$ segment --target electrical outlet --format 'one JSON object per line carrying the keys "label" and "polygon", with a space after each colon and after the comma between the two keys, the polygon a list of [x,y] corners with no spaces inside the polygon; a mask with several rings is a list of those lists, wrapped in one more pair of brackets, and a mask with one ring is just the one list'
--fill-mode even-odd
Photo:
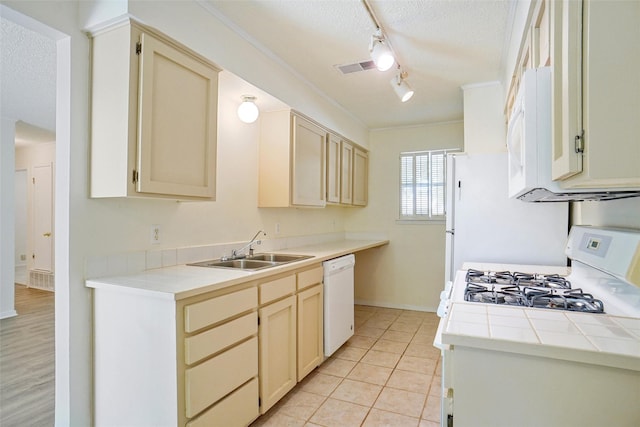
{"label": "electrical outlet", "polygon": [[278,221],[275,225],[275,233],[276,235],[280,234],[280,224]]}
{"label": "electrical outlet", "polygon": [[150,243],[153,244],[159,244],[161,241],[160,229],[160,225],[156,224],[152,225],[151,224],[150,237]]}

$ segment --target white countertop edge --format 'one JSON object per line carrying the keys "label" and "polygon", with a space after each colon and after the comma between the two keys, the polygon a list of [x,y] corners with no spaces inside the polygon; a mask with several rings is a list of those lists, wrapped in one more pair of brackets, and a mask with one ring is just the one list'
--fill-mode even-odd
{"label": "white countertop edge", "polygon": [[86,280],[85,285],[90,288],[130,293],[165,299],[179,300],[204,293],[218,290],[235,285],[306,267],[348,254],[387,245],[390,240],[356,240],[347,239],[305,246],[268,251],[272,253],[310,255],[311,258],[257,271],[249,271],[190,266],[183,265],[154,269],[131,275],[98,278]]}
{"label": "white countertop edge", "polygon": [[482,349],[514,353],[524,355],[563,360],[636,371],[640,371],[640,358],[627,355],[555,346],[547,344],[518,342],[509,340],[505,340],[492,337],[482,337],[448,333],[443,331],[442,338],[442,343],[449,345]]}

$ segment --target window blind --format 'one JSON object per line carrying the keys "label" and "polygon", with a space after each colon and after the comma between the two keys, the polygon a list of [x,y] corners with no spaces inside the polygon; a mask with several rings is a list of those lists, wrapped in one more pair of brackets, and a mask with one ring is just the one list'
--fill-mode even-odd
{"label": "window blind", "polygon": [[453,150],[432,150],[430,151],[401,153],[400,160],[400,219],[435,220],[444,219],[445,211],[446,185],[446,153]]}

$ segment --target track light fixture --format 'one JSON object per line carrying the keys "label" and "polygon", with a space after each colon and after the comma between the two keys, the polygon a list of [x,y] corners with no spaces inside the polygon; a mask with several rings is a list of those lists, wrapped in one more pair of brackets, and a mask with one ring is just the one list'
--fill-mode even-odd
{"label": "track light fixture", "polygon": [[391,84],[394,90],[402,102],[406,102],[414,95],[414,91],[410,86],[405,80],[408,75],[408,73],[398,69],[397,73],[391,80]]}
{"label": "track light fixture", "polygon": [[259,115],[259,109],[255,103],[256,97],[252,96],[244,95],[242,98],[242,102],[238,108],[237,113],[240,120],[245,123],[252,123],[256,121]]}
{"label": "track light fixture", "polygon": [[391,80],[391,84],[394,90],[402,102],[406,102],[414,95],[414,91],[405,80],[408,74],[406,71],[403,71],[397,56],[392,47],[389,39],[385,37],[383,28],[376,16],[368,0],[361,0],[371,19],[376,28],[376,32],[372,35],[369,50],[372,59],[375,64],[377,69],[381,71],[388,71],[394,64],[397,64],[397,73]]}
{"label": "track light fixture", "polygon": [[379,71],[386,71],[392,67],[395,61],[393,53],[385,39],[379,27],[375,34],[371,38],[369,49],[371,57]]}

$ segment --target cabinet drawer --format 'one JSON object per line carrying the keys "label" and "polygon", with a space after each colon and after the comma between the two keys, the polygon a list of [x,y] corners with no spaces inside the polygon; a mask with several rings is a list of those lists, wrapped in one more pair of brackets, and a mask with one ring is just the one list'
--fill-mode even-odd
{"label": "cabinet drawer", "polygon": [[203,363],[185,371],[185,406],[186,416],[190,418],[196,415],[201,411],[258,374],[258,339],[255,337]]}
{"label": "cabinet drawer", "polygon": [[243,290],[189,305],[185,307],[185,320],[184,324],[185,332],[192,332],[226,319],[238,314],[256,307],[257,305],[257,290],[253,288]]}
{"label": "cabinet drawer", "polygon": [[319,265],[319,267],[309,270],[298,273],[297,284],[297,289],[300,290],[313,285],[323,282],[323,267]]}
{"label": "cabinet drawer", "polygon": [[194,336],[185,339],[185,364],[192,364],[200,360],[250,336],[257,333],[257,312],[252,312],[242,317]]}
{"label": "cabinet drawer", "polygon": [[187,423],[187,427],[216,427],[239,426],[245,426],[258,417],[259,413],[258,398],[258,379],[255,378],[228,396],[197,418]]}
{"label": "cabinet drawer", "polygon": [[264,304],[293,293],[296,289],[296,278],[295,274],[290,276],[284,277],[276,280],[260,284],[259,286],[260,290],[260,304]]}

